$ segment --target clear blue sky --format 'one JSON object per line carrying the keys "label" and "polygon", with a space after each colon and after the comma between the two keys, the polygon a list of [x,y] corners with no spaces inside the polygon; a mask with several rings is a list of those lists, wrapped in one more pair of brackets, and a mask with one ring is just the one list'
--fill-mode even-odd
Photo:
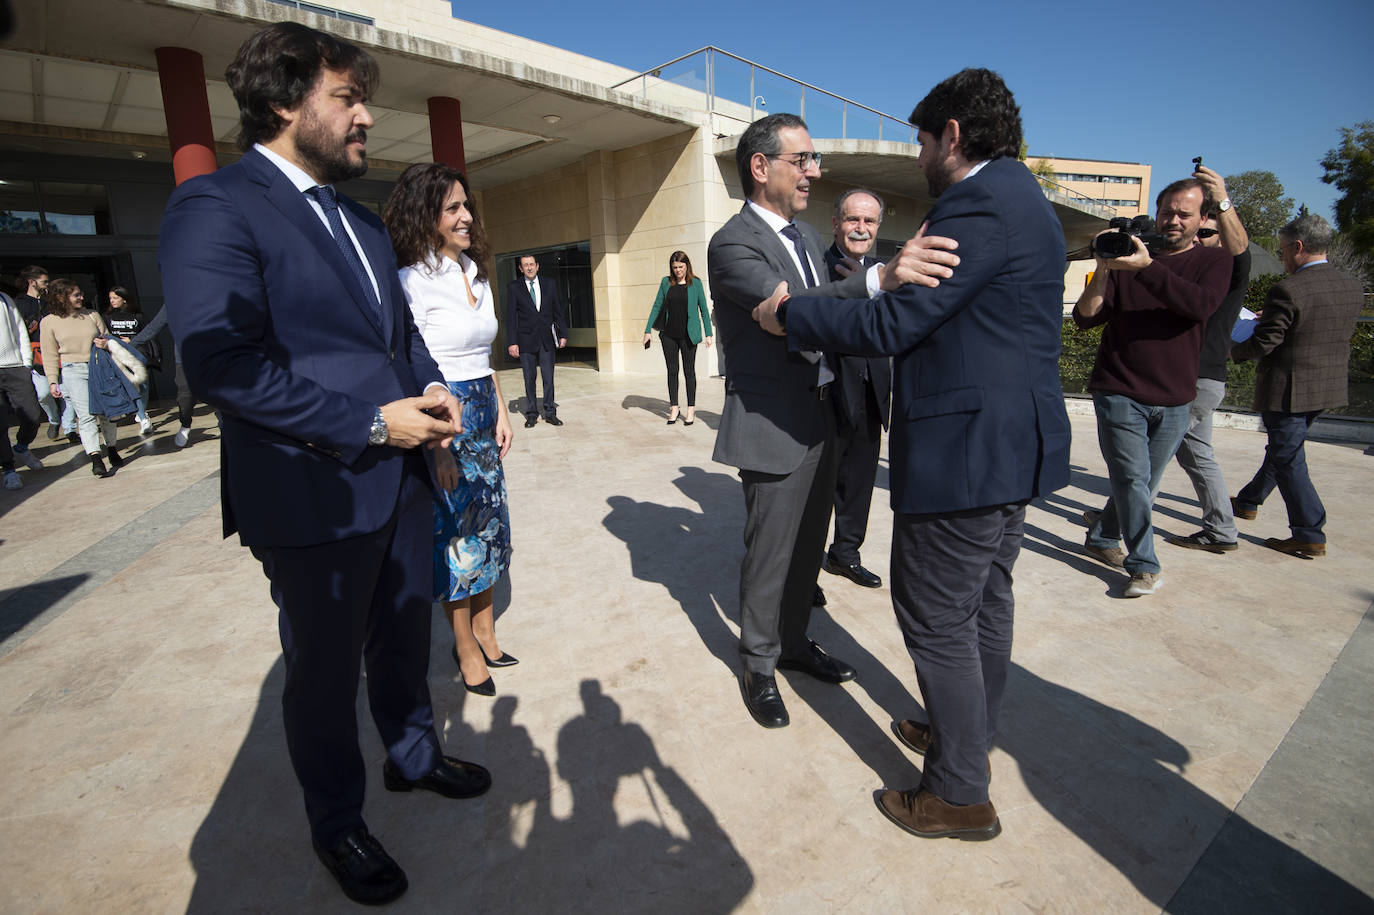
{"label": "clear blue sky", "polygon": [[[1030,154],[1145,162],[1153,166],[1153,188],[1190,173],[1193,155],[1227,175],[1254,169],[1273,170],[1296,203],[1330,218],[1336,188],[1321,183],[1320,158],[1338,142],[1338,128],[1374,118],[1374,3],[1369,0],[1191,0],[1187,2],[967,2],[941,7],[912,0],[875,0],[866,4],[721,0],[663,4],[600,0],[474,5],[451,0],[455,16],[637,70],[646,70],[707,44],[716,46],[903,119],[931,85],[967,65],[999,70],[1018,99]],[[972,17],[977,34],[959,24],[962,16]]]}

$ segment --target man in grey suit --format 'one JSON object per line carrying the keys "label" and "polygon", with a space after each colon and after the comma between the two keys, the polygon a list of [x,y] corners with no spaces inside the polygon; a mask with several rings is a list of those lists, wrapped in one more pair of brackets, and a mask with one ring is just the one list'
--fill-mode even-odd
{"label": "man in grey suit", "polygon": [[1268,538],[1264,544],[1271,549],[1308,559],[1326,555],[1325,510],[1308,473],[1304,445],[1309,428],[1323,410],[1347,404],[1350,339],[1363,302],[1363,291],[1359,281],[1328,263],[1327,252],[1332,236],[1331,228],[1323,218],[1305,211],[1279,230],[1280,255],[1289,276],[1271,288],[1252,336],[1231,349],[1233,361],[1259,358],[1253,408],[1260,412],[1268,437],[1264,461],[1254,477],[1231,502],[1235,518],[1251,520],[1276,485],[1287,507],[1291,537]]}
{"label": "man in grey suit", "polygon": [[792,287],[840,297],[863,297],[876,293],[880,285],[950,275],[944,264],[958,262],[952,255],[933,251],[931,238],[909,246],[893,264],[855,273],[844,280],[817,286],[825,268],[824,247],[815,229],[793,220],[807,206],[811,181],[820,176],[819,160],[803,120],[791,114],[775,114],[753,123],[741,136],[735,159],[747,203],[714,235],[708,247],[708,274],[723,347],[728,349],[731,368],[713,459],[739,469],[746,506],[745,553],[740,572],[741,692],[751,714],[762,727],[785,727],[789,720],[774,678],[775,667],[800,670],[826,682],[841,683],[854,678],[852,667],[826,654],[807,634],[812,596],[825,545],[835,481],[833,450],[835,419],[828,398],[833,374],[818,350],[789,352],[786,342],[763,331],[752,319],[752,309],[784,280]]}

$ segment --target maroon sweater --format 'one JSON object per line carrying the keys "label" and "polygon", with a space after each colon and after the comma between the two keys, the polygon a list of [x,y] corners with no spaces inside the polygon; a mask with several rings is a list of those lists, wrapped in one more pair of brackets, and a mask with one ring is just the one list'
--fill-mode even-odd
{"label": "maroon sweater", "polygon": [[1232,270],[1232,256],[1223,249],[1196,245],[1180,254],[1156,256],[1150,266],[1138,272],[1112,271],[1109,276],[1102,310],[1092,318],[1083,318],[1075,308],[1072,318],[1081,329],[1106,323],[1088,388],[1093,393],[1123,394],[1143,404],[1154,406],[1176,406],[1189,403],[1195,398],[1199,359],[1206,320],[1220,305],[1227,292]]}

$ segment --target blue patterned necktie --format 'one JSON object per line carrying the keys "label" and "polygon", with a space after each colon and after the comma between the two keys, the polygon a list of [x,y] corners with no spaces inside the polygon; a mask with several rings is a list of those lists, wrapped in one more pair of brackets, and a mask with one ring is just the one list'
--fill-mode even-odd
{"label": "blue patterned necktie", "polygon": [[312,196],[320,205],[326,217],[330,231],[338,249],[351,270],[362,291],[364,298],[371,308],[375,324],[379,329],[383,326],[381,308],[374,288],[358,252],[344,226],[337,202],[336,190],[331,186],[325,185],[307,189],[306,193]]}
{"label": "blue patterned necktie", "polygon": [[812,271],[801,233],[795,224],[790,223],[779,231],[791,241],[799,260],[806,289],[818,285]]}

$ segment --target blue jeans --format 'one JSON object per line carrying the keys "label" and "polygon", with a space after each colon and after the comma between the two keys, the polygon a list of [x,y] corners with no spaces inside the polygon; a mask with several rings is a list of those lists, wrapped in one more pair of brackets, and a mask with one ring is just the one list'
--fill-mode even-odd
{"label": "blue jeans", "polygon": [[1268,438],[1264,460],[1253,479],[1238,493],[1236,502],[1248,508],[1257,508],[1277,486],[1287,507],[1290,530],[1295,540],[1308,543],[1326,543],[1323,529],[1326,518],[1324,506],[1311,481],[1305,457],[1305,441],[1310,427],[1321,411],[1303,413],[1262,412],[1261,416]]}
{"label": "blue jeans", "polygon": [[1127,573],[1157,573],[1161,570],[1154,551],[1151,509],[1165,469],[1173,458],[1189,425],[1189,404],[1165,407],[1142,404],[1125,395],[1096,393],[1093,397],[1097,420],[1100,449],[1107,466],[1113,497],[1088,533],[1087,544],[1104,549],[1115,547],[1123,540],[1127,555],[1124,564]]}

